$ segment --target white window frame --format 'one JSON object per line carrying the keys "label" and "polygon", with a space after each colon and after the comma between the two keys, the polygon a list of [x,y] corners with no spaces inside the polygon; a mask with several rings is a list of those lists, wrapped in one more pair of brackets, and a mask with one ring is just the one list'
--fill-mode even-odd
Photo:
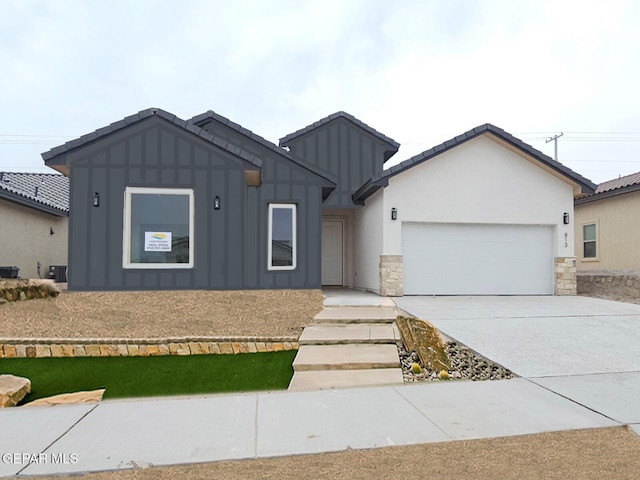
{"label": "white window frame", "polygon": [[[194,268],[194,237],[195,229],[194,222],[195,216],[194,189],[166,188],[132,187],[126,187],[124,194],[123,221],[123,269],[190,269]],[[133,263],[130,261],[131,245],[131,194],[168,195],[189,196],[189,263]]]}
{"label": "white window frame", "polygon": [[[598,221],[595,220],[583,223],[582,224],[582,229],[581,233],[582,243],[582,248],[581,252],[582,260],[587,262],[592,261],[599,261],[599,228]],[[584,246],[586,242],[595,242],[595,256],[591,257],[584,257]],[[594,225],[595,229],[595,240],[585,240],[584,235],[584,227]]]}
{"label": "white window frame", "polygon": [[[269,271],[295,270],[297,266],[297,204],[281,203],[270,203],[268,211],[268,249],[267,266]],[[292,266],[276,266],[272,264],[272,240],[273,226],[272,222],[274,209],[290,209],[292,212]]]}

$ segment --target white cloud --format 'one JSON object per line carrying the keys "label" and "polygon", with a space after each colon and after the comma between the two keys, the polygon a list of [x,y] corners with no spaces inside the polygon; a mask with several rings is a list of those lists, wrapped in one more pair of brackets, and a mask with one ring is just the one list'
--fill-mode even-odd
{"label": "white cloud", "polygon": [[[398,161],[484,122],[492,122],[514,133],[568,131],[640,131],[640,116],[637,112],[640,46],[640,6],[631,0],[594,1],[504,0],[398,1],[368,0],[256,1],[130,1],[91,2],[51,0],[5,2],[0,23],[0,60],[6,73],[0,77],[1,135],[23,133],[80,135],[152,105],[186,118],[211,108],[273,141],[334,111],[345,110],[404,144],[398,156]],[[640,163],[579,163],[588,157],[637,159],[640,142],[571,142],[566,135],[560,142],[561,161],[597,181],[640,169]],[[10,145],[0,137],[0,168],[43,168],[38,153],[56,145]],[[549,154],[553,146],[531,136],[524,138]]]}

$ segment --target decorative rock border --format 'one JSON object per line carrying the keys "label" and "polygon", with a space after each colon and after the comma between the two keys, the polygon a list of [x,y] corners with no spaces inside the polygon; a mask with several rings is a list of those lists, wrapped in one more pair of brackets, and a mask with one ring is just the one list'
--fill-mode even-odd
{"label": "decorative rock border", "polygon": [[640,272],[634,271],[583,271],[577,273],[577,293],[581,295],[596,296],[614,297],[623,299],[627,298],[636,300],[640,298]]}
{"label": "decorative rock border", "polygon": [[60,291],[53,280],[29,279],[0,279],[0,305],[10,302],[19,301],[24,301],[32,299],[55,297],[59,295]]}
{"label": "decorative rock border", "polygon": [[231,354],[297,350],[299,346],[297,337],[173,337],[156,339],[124,338],[36,338],[0,338],[0,358],[33,358],[56,357],[111,357],[134,356],[183,355]]}

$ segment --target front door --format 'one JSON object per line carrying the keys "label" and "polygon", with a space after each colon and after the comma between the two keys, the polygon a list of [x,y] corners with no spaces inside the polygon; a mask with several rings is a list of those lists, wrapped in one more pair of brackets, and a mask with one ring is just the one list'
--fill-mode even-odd
{"label": "front door", "polygon": [[331,286],[343,286],[343,222],[339,220],[323,220],[322,225],[322,285]]}

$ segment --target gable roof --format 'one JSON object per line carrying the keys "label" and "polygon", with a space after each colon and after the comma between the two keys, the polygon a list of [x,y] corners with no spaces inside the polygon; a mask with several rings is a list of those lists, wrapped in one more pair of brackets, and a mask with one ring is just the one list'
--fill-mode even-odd
{"label": "gable roof", "polygon": [[262,160],[225,141],[215,137],[206,131],[191,123],[181,119],[174,115],[161,109],[155,108],[149,108],[87,134],[41,154],[42,158],[48,166],[64,173],[64,167],[60,168],[55,167],[61,165],[54,160],[72,150],[85,146],[106,136],[149,118],[154,117],[161,118],[205,140],[248,162],[258,168],[262,166]]}
{"label": "gable roof", "polygon": [[593,193],[597,186],[589,180],[505,131],[488,123],[477,127],[438,145],[382,172],[365,183],[353,196],[354,202],[361,203],[381,187],[385,187],[388,183],[389,178],[399,174],[415,166],[431,159],[466,142],[483,134],[491,134],[520,151],[532,157],[543,164],[579,185],[584,193]]}
{"label": "gable roof", "polygon": [[321,171],[301,161],[282,148],[276,145],[246,128],[211,110],[209,110],[201,114],[194,116],[187,122],[200,126],[205,124],[209,120],[215,120],[234,130],[252,140],[292,162],[329,182],[332,189],[336,186],[336,179]]}
{"label": "gable roof", "polygon": [[369,126],[355,117],[342,110],[319,120],[308,126],[282,137],[279,141],[279,145],[283,147],[293,140],[335,120],[341,118],[345,119],[382,141],[386,144],[389,149],[385,151],[384,160],[386,162],[390,158],[398,151],[400,144],[394,140]]}
{"label": "gable roof", "polygon": [[626,176],[600,183],[597,187],[594,194],[586,196],[576,200],[574,204],[578,205],[595,201],[640,190],[640,171]]}
{"label": "gable roof", "polygon": [[63,175],[55,174],[29,173],[0,172],[0,197],[10,201],[58,216],[68,216],[69,210],[69,179]]}

